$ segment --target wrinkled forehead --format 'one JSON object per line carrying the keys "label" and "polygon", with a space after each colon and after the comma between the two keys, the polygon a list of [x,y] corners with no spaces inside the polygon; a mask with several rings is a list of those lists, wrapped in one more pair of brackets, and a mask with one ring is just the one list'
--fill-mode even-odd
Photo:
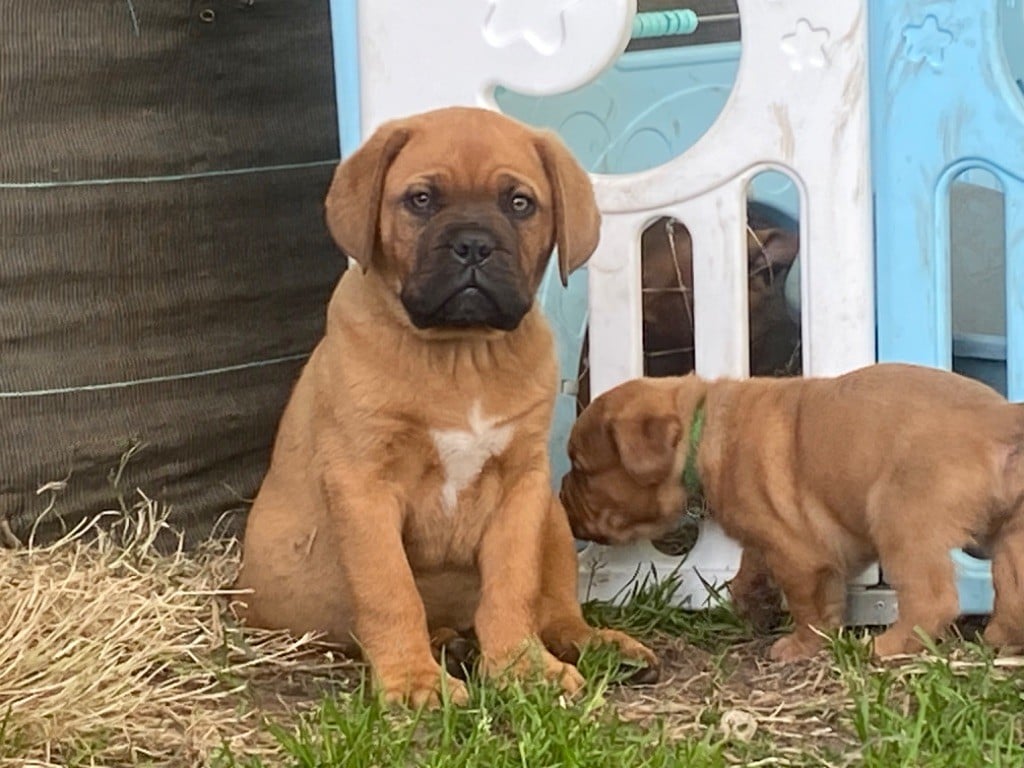
{"label": "wrinkled forehead", "polygon": [[535,134],[529,129],[508,121],[481,120],[477,117],[453,124],[451,120],[438,121],[414,127],[408,141],[395,159],[387,175],[386,187],[393,192],[419,182],[441,189],[488,192],[516,185],[543,202],[549,197],[547,178],[535,141]]}

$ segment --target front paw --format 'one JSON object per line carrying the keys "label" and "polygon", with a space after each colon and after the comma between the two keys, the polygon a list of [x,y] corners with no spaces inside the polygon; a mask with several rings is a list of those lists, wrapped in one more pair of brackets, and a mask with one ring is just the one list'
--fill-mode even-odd
{"label": "front paw", "polygon": [[612,629],[600,629],[592,627],[581,619],[554,623],[545,629],[542,635],[542,639],[546,647],[559,658],[575,662],[579,660],[581,650],[588,645],[610,645],[615,647],[622,656],[632,660],[640,661],[652,668],[660,668],[660,663],[655,653],[626,633]]}
{"label": "front paw", "polygon": [[596,629],[593,633],[590,642],[594,644],[614,646],[621,656],[632,661],[642,662],[643,666],[630,675],[627,681],[630,684],[646,685],[658,682],[660,675],[660,661],[655,653],[645,645],[623,632],[611,629]]}
{"label": "front paw", "polygon": [[808,636],[798,632],[794,632],[778,639],[772,646],[769,652],[770,659],[777,662],[786,663],[810,658],[816,655],[822,648],[821,639],[816,635],[812,634]]}
{"label": "front paw", "polygon": [[878,659],[883,659],[895,656],[912,654],[921,650],[922,644],[913,635],[902,629],[894,626],[874,638],[872,650],[873,656]]}
{"label": "front paw", "polygon": [[539,641],[530,641],[514,651],[493,656],[485,654],[481,666],[482,674],[502,687],[514,681],[520,682],[538,678],[559,685],[565,694],[572,696],[584,687],[585,681],[574,665],[561,661],[545,649]]}
{"label": "front paw", "polygon": [[437,708],[446,701],[458,706],[466,705],[469,700],[469,693],[465,684],[444,671],[435,663],[417,665],[385,671],[376,670],[376,689],[386,704],[410,706],[414,708]]}
{"label": "front paw", "polygon": [[656,654],[649,648],[626,633],[617,630],[604,628],[594,630],[591,642],[615,646],[620,654],[626,658],[644,662],[647,666],[655,668],[660,667],[660,662]]}
{"label": "front paw", "polygon": [[1019,653],[1024,647],[1024,626],[1015,626],[1009,622],[1002,620],[998,615],[991,619],[983,633],[983,638],[986,643],[996,648],[1015,653]]}

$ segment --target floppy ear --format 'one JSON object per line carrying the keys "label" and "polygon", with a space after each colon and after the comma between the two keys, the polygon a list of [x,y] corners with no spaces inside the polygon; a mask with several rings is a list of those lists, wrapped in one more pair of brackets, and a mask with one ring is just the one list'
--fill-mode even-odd
{"label": "floppy ear", "polygon": [[584,263],[597,247],[600,235],[600,215],[590,178],[558,136],[550,132],[542,132],[535,143],[552,190],[553,208],[560,275],[563,286],[567,285],[569,274]]}
{"label": "floppy ear", "polygon": [[337,167],[326,198],[326,223],[332,238],[345,255],[357,261],[365,272],[369,267],[377,242],[383,185],[388,168],[409,138],[409,132],[401,122],[393,121],[381,126],[351,155]]}
{"label": "floppy ear", "polygon": [[623,467],[629,475],[643,485],[650,485],[663,481],[672,472],[677,448],[681,438],[681,424],[674,414],[621,419],[611,422],[611,433]]}

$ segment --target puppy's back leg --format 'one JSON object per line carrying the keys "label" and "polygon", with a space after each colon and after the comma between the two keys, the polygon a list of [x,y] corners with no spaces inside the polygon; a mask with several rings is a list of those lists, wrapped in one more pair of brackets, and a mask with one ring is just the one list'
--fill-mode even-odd
{"label": "puppy's back leg", "polygon": [[959,519],[955,511],[966,500],[942,493],[916,495],[901,491],[880,496],[871,512],[875,530],[875,541],[884,578],[897,592],[899,616],[894,624],[875,639],[874,650],[876,656],[882,657],[915,652],[921,649],[921,643],[915,632],[918,628],[930,637],[942,636],[959,614],[954,565],[948,552],[959,543],[959,535],[952,526],[944,526],[943,521]]}
{"label": "puppy's back leg", "polygon": [[940,637],[956,619],[959,611],[953,564],[947,549],[909,554],[911,560],[896,561],[891,555],[888,559],[889,565],[885,565],[886,558],[882,558],[884,578],[897,592],[899,617],[895,623],[875,639],[874,650],[876,656],[882,657],[915,652],[921,649],[921,642],[916,633],[918,629],[931,638]]}
{"label": "puppy's back leg", "polygon": [[245,591],[234,600],[237,613],[249,626],[270,629],[286,629],[296,634],[311,632],[324,633],[328,641],[340,645],[348,652],[358,652],[358,647],[352,638],[353,622],[351,599],[334,555],[338,545],[336,532],[320,520],[296,514],[292,511],[306,500],[298,496],[290,498],[268,486],[260,492],[250,512],[244,539],[241,569],[233,588]]}
{"label": "puppy's back leg", "polygon": [[1024,499],[1017,506],[1013,516],[999,531],[993,545],[992,565],[993,583],[995,594],[993,615],[983,635],[985,641],[995,646],[1024,646]]}

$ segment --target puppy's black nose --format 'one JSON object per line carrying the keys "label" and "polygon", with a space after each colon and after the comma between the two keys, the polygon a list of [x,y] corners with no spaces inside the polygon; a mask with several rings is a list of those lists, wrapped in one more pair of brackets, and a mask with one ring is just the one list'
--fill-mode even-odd
{"label": "puppy's black nose", "polygon": [[451,252],[460,262],[468,266],[479,265],[488,259],[494,251],[496,244],[495,238],[486,230],[474,228],[469,228],[456,231],[451,244]]}

